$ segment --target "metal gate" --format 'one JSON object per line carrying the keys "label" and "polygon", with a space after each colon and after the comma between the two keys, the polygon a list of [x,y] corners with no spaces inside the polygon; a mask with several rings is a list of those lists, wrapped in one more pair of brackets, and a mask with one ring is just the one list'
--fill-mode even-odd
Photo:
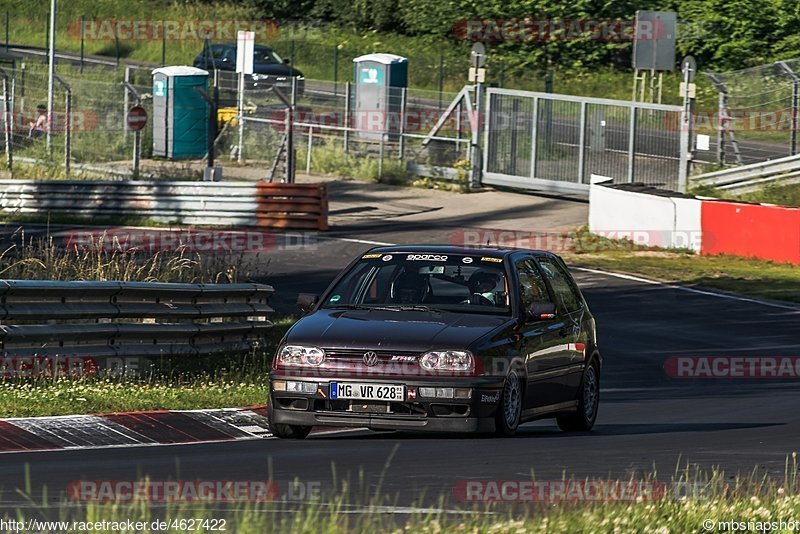
{"label": "metal gate", "polygon": [[486,98],[482,183],[565,193],[587,194],[591,174],[612,177],[615,183],[638,182],[670,190],[685,190],[690,131],[683,121],[683,107],[675,106],[492,88],[488,88]]}

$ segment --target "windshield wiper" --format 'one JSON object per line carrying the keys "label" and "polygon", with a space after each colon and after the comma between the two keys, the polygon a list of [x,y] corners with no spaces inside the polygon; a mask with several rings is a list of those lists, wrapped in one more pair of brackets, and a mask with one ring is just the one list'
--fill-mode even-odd
{"label": "windshield wiper", "polygon": [[412,311],[435,312],[440,313],[444,310],[433,308],[426,305],[370,305],[372,306],[353,304],[342,304],[344,305],[328,306],[325,308],[332,309],[363,310],[394,311]]}
{"label": "windshield wiper", "polygon": [[380,309],[389,309],[399,311],[415,311],[432,312],[436,312],[441,313],[443,310],[425,305],[392,305],[383,307]]}

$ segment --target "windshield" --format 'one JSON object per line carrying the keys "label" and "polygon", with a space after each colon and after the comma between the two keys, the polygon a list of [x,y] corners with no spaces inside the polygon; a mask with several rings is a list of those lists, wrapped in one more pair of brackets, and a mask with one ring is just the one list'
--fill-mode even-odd
{"label": "windshield", "polygon": [[470,313],[506,314],[510,312],[507,280],[502,259],[477,255],[447,255],[432,253],[371,253],[365,255],[339,282],[323,304],[322,308],[350,308],[431,309]]}

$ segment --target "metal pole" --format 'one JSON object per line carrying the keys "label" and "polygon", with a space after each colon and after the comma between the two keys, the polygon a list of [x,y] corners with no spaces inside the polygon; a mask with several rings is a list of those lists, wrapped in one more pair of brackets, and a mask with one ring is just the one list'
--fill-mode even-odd
{"label": "metal pole", "polygon": [[724,140],[726,114],[727,106],[727,95],[723,92],[719,92],[718,99],[718,109],[716,129],[717,144],[716,151],[716,161],[718,165],[724,164],[725,155]]}
{"label": "metal pole", "polygon": [[798,117],[798,109],[800,105],[798,101],[800,97],[800,79],[794,71],[784,62],[779,62],[779,64],[784,71],[788,74],[792,81],[791,121],[790,144],[790,155],[794,155],[797,154],[797,139]]}
{"label": "metal pole", "polygon": [[52,153],[52,132],[54,97],[55,56],[55,34],[56,12],[56,0],[51,0],[48,34],[48,89],[47,112],[46,145],[48,155]]}
{"label": "metal pole", "polygon": [[162,40],[162,44],[161,65],[162,67],[166,65],[165,59],[166,53],[166,41],[165,22],[166,21],[162,20],[161,32]]}
{"label": "metal pole", "polygon": [[580,122],[578,157],[578,178],[577,183],[584,183],[585,173],[585,150],[586,138],[587,116],[587,102],[580,102]]}
{"label": "metal pole", "polygon": [[25,87],[26,69],[26,65],[23,61],[21,65],[20,86],[20,112],[24,114],[25,106]]}
{"label": "metal pole", "polygon": [[345,110],[344,124],[345,128],[344,133],[343,149],[345,153],[348,153],[349,143],[349,139],[350,117],[351,95],[352,86],[351,82],[347,82],[346,87]]}
{"label": "metal pole", "polygon": [[242,163],[243,159],[243,149],[244,127],[244,72],[240,72],[238,78],[238,103],[237,107],[238,121],[238,135],[237,158],[237,163]]}
{"label": "metal pole", "polygon": [[627,180],[629,183],[634,181],[635,163],[635,149],[636,151],[635,139],[637,120],[637,116],[638,108],[634,107],[630,108],[628,135],[627,176]]}
{"label": "metal pole", "polygon": [[531,127],[531,141],[530,164],[530,177],[535,179],[536,175],[538,132],[538,118],[539,98],[534,96],[533,101],[532,126]]}
{"label": "metal pole", "polygon": [[689,167],[691,163],[692,156],[691,151],[691,100],[689,97],[689,70],[684,68],[683,79],[685,89],[682,114],[681,119],[679,168],[678,185],[679,192],[686,192],[688,181]]}
{"label": "metal pole", "polygon": [[475,122],[477,125],[472,134],[471,174],[470,183],[470,189],[476,189],[480,187],[482,175],[482,160],[480,146],[480,132],[482,128],[483,120],[482,114],[483,108],[482,104],[483,98],[483,84],[479,81],[475,87]]}
{"label": "metal pole", "polygon": [[308,141],[306,161],[306,174],[310,174],[311,170],[312,151],[313,143],[313,126],[310,126],[308,133]]}
{"label": "metal pole", "polygon": [[284,178],[286,183],[295,183],[295,158],[293,136],[294,138],[294,112],[296,104],[296,84],[297,78],[293,76],[291,84],[291,95],[290,106],[287,112],[287,122],[286,167],[286,175]]}
{"label": "metal pole", "polygon": [[7,54],[9,51],[9,35],[10,17],[9,12],[10,11],[6,10],[5,17],[5,50]]}
{"label": "metal pole", "polygon": [[83,74],[84,64],[85,42],[85,17],[81,15],[81,20],[80,37],[81,41],[80,46],[80,73]]}
{"label": "metal pole", "polygon": [[444,72],[444,59],[443,54],[440,54],[439,70],[438,91],[438,110],[441,111],[443,102],[443,94]]}
{"label": "metal pole", "polygon": [[382,179],[383,172],[384,150],[385,150],[384,143],[385,133],[381,133],[380,136],[379,152],[378,171],[378,180]]}
{"label": "metal pole", "polygon": [[398,159],[402,160],[404,157],[404,150],[405,146],[404,139],[406,121],[407,105],[407,88],[403,87],[401,90],[400,117],[398,148]]}
{"label": "metal pole", "polygon": [[116,63],[117,68],[120,63],[120,48],[118,32],[118,24],[115,20],[114,27],[114,37],[115,45]]}
{"label": "metal pole", "polygon": [[54,79],[59,82],[65,91],[65,117],[64,121],[65,143],[65,175],[69,177],[71,169],[71,122],[72,100],[72,94],[70,85],[65,80],[56,74]]}
{"label": "metal pole", "polygon": [[[130,106],[129,93],[127,86],[131,81],[130,77],[131,71],[131,67],[126,64],[124,74],[124,80],[123,111],[123,115],[124,125],[128,123],[129,110]],[[127,142],[128,134],[128,129],[126,126],[123,130],[123,138],[124,142]]]}
{"label": "metal pole", "polygon": [[10,172],[13,168],[12,145],[12,129],[13,113],[11,107],[11,99],[9,98],[8,83],[8,76],[4,71],[0,71],[0,76],[3,80],[4,115],[4,127],[5,149],[7,161],[7,167]]}
{"label": "metal pole", "polygon": [[334,95],[338,95],[338,46],[334,46],[333,70],[334,94]]}

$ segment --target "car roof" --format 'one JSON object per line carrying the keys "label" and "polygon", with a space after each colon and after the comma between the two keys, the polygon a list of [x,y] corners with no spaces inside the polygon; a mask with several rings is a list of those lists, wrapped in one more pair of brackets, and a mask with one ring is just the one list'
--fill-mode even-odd
{"label": "car roof", "polygon": [[[235,43],[219,43],[210,45],[213,48],[228,48],[237,49],[237,44]],[[272,49],[271,47],[263,45],[254,45],[254,49],[261,50],[267,50],[271,51]]]}
{"label": "car roof", "polygon": [[448,245],[404,245],[402,246],[381,246],[370,249],[371,252],[382,253],[425,253],[448,254],[479,255],[502,258],[509,256],[514,253],[519,252],[535,253],[545,255],[553,255],[547,251],[516,248],[508,248],[493,246],[475,246],[467,247]]}

